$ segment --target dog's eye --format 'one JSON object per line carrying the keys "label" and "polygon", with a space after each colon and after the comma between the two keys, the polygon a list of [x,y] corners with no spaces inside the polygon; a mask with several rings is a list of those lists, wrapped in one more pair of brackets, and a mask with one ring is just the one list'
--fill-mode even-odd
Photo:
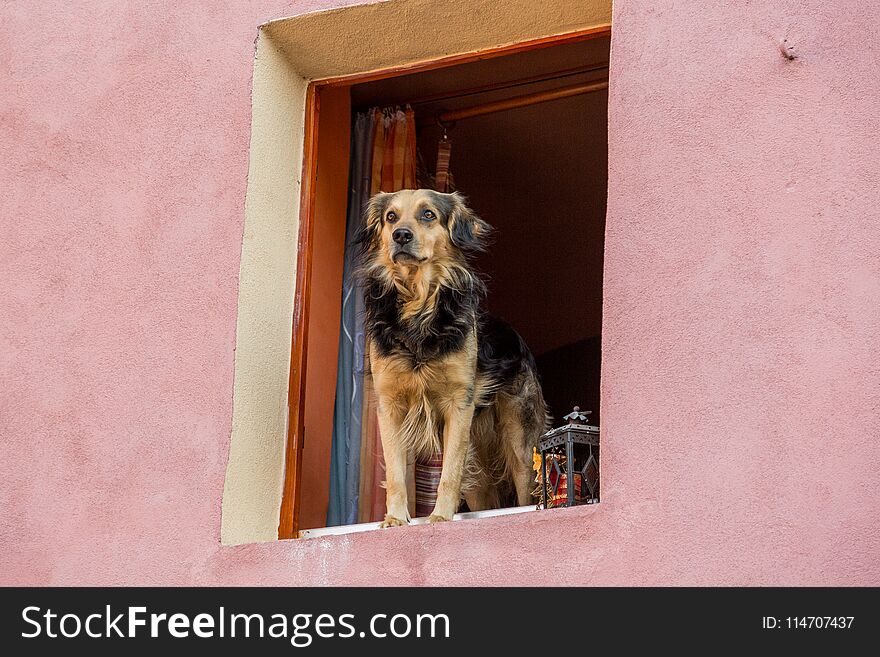
{"label": "dog's eye", "polygon": [[436,217],[435,213],[433,211],[429,210],[425,210],[422,215],[422,218],[426,221],[433,221]]}
{"label": "dog's eye", "polygon": [[393,223],[397,221],[397,216],[395,212],[391,211],[389,211],[386,215],[386,222],[391,223]]}

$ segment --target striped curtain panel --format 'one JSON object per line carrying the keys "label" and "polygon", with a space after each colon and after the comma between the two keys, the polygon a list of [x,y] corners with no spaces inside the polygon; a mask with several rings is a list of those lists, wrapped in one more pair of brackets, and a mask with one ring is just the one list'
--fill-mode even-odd
{"label": "striped curtain panel", "polygon": [[[331,526],[381,520],[385,514],[384,465],[375,404],[365,372],[369,365],[363,322],[363,298],[354,276],[355,261],[349,248],[344,263],[339,354],[330,477],[330,495],[326,525]],[[380,191],[389,192],[416,187],[416,134],[414,112],[408,108],[375,108],[356,115],[352,132],[349,199],[347,218],[347,243],[351,239],[363,219],[363,210],[369,197]]]}

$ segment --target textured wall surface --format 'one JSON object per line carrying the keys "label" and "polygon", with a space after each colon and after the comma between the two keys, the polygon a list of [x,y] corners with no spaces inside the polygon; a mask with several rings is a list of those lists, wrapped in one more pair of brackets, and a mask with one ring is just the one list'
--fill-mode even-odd
{"label": "textured wall surface", "polygon": [[272,540],[277,537],[285,452],[289,371],[297,253],[300,182],[302,168],[306,81],[294,71],[276,43],[260,35],[256,41],[252,90],[253,104],[237,310],[231,440],[223,492],[221,536],[224,543]]}
{"label": "textured wall surface", "polygon": [[[880,89],[877,50],[880,10],[857,2],[774,1],[696,3],[626,0],[615,2],[609,117],[610,159],[603,330],[603,503],[593,507],[329,538],[220,547],[220,505],[231,430],[235,328],[250,128],[253,42],[258,24],[332,3],[255,0],[246,3],[88,2],[64,15],[34,2],[0,6],[0,279],[0,438],[0,581],[4,584],[290,584],[511,584],[572,582],[570,571],[536,574],[534,564],[558,557],[574,563],[575,582],[590,584],[880,584],[880,372],[877,355],[880,330],[880,166],[875,155]],[[787,39],[795,59],[782,57],[781,39]]]}
{"label": "textured wall surface", "polygon": [[[880,579],[880,414],[880,303],[880,165],[873,144],[878,133],[880,7],[856,2],[778,1],[692,3],[620,1],[616,5],[612,57],[609,199],[606,240],[602,402],[607,484],[619,490],[627,509],[640,509],[636,544],[623,548],[618,569],[644,558],[645,578],[654,582],[792,583],[878,583]],[[784,40],[794,58],[782,56]]]}

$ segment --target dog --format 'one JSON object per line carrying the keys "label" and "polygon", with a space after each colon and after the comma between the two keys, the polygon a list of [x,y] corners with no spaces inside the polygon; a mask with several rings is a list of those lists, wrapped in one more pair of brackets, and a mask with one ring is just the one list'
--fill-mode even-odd
{"label": "dog", "polygon": [[464,499],[472,512],[498,507],[514,499],[520,506],[531,503],[533,483],[532,454],[539,437],[548,427],[550,421],[532,354],[521,337],[509,326],[480,309],[487,287],[471,265],[471,256],[485,248],[492,228],[469,209],[463,196],[421,189],[377,194],[367,204],[364,221],[355,242],[360,248],[360,275],[365,297],[365,331],[368,343],[369,371],[378,403],[378,418],[386,470],[386,513],[383,528],[409,524],[415,508],[412,464],[419,455],[442,449],[443,463],[435,506],[428,522],[450,521]]}

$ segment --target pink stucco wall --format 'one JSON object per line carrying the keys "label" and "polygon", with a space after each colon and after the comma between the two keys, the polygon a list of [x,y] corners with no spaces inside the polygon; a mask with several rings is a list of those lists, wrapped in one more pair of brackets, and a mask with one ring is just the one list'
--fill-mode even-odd
{"label": "pink stucco wall", "polygon": [[[220,504],[230,432],[235,319],[250,122],[250,81],[257,24],[335,3],[254,0],[240,3],[86,2],[60,12],[45,2],[0,5],[0,377],[0,584],[319,584],[513,584],[570,582],[571,569],[537,569],[536,564],[564,557],[582,584],[880,584],[880,337],[880,165],[875,150],[880,127],[880,10],[862,2],[780,1],[686,3],[669,0],[616,1],[610,97],[610,177],[606,254],[603,384],[603,502],[595,507],[333,538],[224,548],[219,545]],[[795,48],[791,62],[779,53],[782,38]]]}

